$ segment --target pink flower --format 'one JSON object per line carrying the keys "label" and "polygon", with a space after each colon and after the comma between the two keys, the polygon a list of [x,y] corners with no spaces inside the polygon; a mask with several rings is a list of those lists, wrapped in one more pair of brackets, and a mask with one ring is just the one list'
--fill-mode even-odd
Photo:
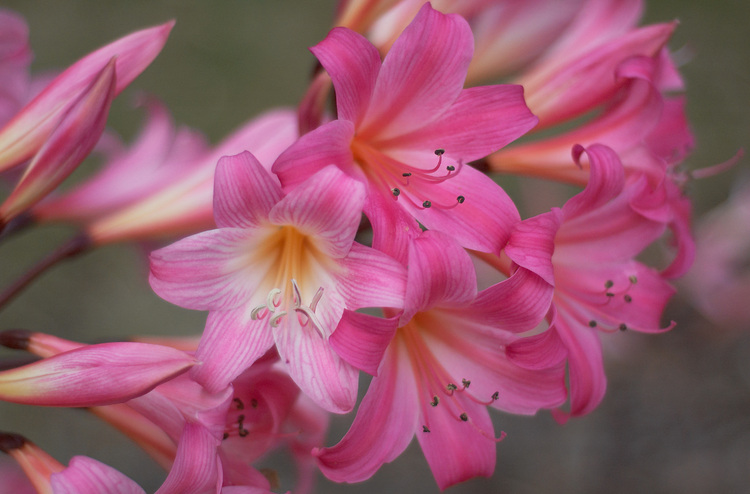
{"label": "pink flower", "polygon": [[117,74],[113,95],[117,95],[151,63],[161,50],[174,23],[170,22],[159,26],[142,30],[122,38],[82,58],[57,77],[35,98],[29,103],[6,125],[0,131],[0,171],[4,171],[29,159],[38,151],[64,117],[73,103],[80,98],[81,93],[97,78],[104,67],[115,57],[114,70]]}
{"label": "pink flower", "polygon": [[490,252],[499,250],[506,241],[510,227],[519,219],[514,205],[504,191],[485,175],[465,165],[498,149],[520,136],[536,124],[536,120],[524,105],[522,87],[505,85],[462,89],[473,50],[473,41],[470,27],[460,16],[440,14],[427,3],[395,43],[382,64],[377,49],[359,34],[344,28],[336,28],[312,50],[331,77],[335,88],[338,118],[303,136],[277,159],[273,167],[285,188],[292,188],[332,162],[367,185],[364,212],[372,223],[375,236],[373,246],[396,256],[405,255],[409,238],[419,233],[418,221],[427,227],[451,234],[467,247]]}
{"label": "pink flower", "polygon": [[10,10],[0,10],[0,88],[0,127],[17,113],[26,100],[30,82],[29,77],[29,67],[32,57],[28,41],[28,28],[23,18]]}
{"label": "pink flower", "polygon": [[518,333],[532,329],[543,317],[549,306],[552,287],[541,278],[521,267],[508,279],[477,294],[475,271],[467,253],[443,233],[428,231],[412,242],[408,257],[409,267],[405,309],[400,314],[384,319],[348,311],[331,338],[332,345],[348,361],[375,376],[348,433],[337,445],[317,451],[322,472],[334,481],[355,482],[367,479],[383,464],[396,458],[416,435],[441,490],[475,476],[490,476],[494,470],[496,441],[486,405],[514,413],[533,414],[539,409],[560,405],[565,399],[564,370],[560,360],[549,368],[531,370],[516,366],[504,356],[506,347],[519,339]]}
{"label": "pink flower", "polygon": [[[660,321],[664,307],[675,291],[659,273],[635,260],[636,256],[664,232],[668,215],[664,196],[652,191],[645,177],[626,182],[622,166],[616,154],[605,146],[593,145],[585,150],[590,163],[591,177],[584,191],[570,199],[562,208],[529,219],[518,224],[505,250],[508,257],[518,264],[537,273],[554,286],[553,309],[551,316],[551,329],[535,339],[542,349],[562,345],[567,349],[570,378],[570,416],[584,415],[594,409],[602,399],[606,386],[599,335],[629,329],[644,332],[661,332]],[[525,354],[530,341],[526,340],[511,348],[510,355]],[[578,146],[574,151],[574,160],[579,161],[584,149]]]}
{"label": "pink flower", "polygon": [[344,310],[373,306],[399,307],[402,303],[404,280],[402,266],[383,254],[354,242],[364,199],[363,186],[334,167],[326,167],[285,196],[276,178],[249,153],[221,159],[217,167],[214,212],[218,229],[192,236],[152,253],[150,283],[155,292],[168,301],[187,308],[211,311],[196,356],[203,364],[193,372],[194,378],[212,392],[222,389],[275,344],[296,383],[319,404],[328,410],[341,412],[351,410],[356,399],[357,371],[337,356],[327,343]]}

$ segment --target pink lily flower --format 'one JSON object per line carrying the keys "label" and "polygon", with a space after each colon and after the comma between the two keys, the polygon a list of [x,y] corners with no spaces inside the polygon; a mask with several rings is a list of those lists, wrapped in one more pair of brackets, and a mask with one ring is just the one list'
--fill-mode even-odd
{"label": "pink lily flower", "polygon": [[487,405],[513,413],[532,414],[540,409],[557,406],[565,400],[564,369],[561,360],[549,368],[529,369],[517,366],[505,356],[506,347],[521,338],[517,334],[535,328],[549,308],[552,286],[529,270],[519,268],[506,280],[477,293],[475,272],[469,255],[447,235],[428,230],[410,244],[405,308],[402,312],[386,319],[348,311],[331,338],[331,344],[346,359],[363,370],[375,375],[346,436],[335,446],[315,451],[324,474],[336,482],[354,482],[366,480],[383,464],[394,460],[416,435],[440,489],[476,476],[489,476],[494,472],[496,441]]}
{"label": "pink lily flower", "polygon": [[88,155],[95,146],[103,132],[116,85],[115,62],[114,57],[102,70],[87,88],[82,91],[79,98],[70,105],[58,125],[48,137],[34,157],[11,194],[0,206],[0,225],[4,224],[39,201],[66,179]]}
{"label": "pink lily flower", "polygon": [[318,172],[311,179],[285,195],[277,179],[249,153],[222,158],[217,166],[214,211],[217,229],[189,237],[151,254],[150,285],[159,296],[182,307],[211,311],[196,356],[202,363],[191,375],[213,393],[222,389],[274,345],[296,383],[321,406],[330,411],[343,412],[351,409],[356,401],[357,371],[337,356],[327,342],[345,309],[382,306],[397,307],[402,304],[404,280],[403,269],[397,262],[382,253],[354,242],[364,200],[364,187],[334,167],[328,167]]}
{"label": "pink lily flower", "polygon": [[135,79],[153,60],[161,50],[174,23],[169,22],[162,25],[142,30],[120,39],[82,58],[57,77],[35,98],[29,103],[6,125],[0,131],[0,171],[4,171],[21,163],[35,155],[69,111],[70,105],[80,98],[81,93],[98,77],[104,67],[114,58],[117,78],[113,92],[113,97],[117,95]]}
{"label": "pink lily flower", "polygon": [[[567,350],[570,379],[570,416],[579,416],[590,412],[600,403],[606,388],[599,335],[629,329],[641,332],[660,332],[670,329],[675,323],[661,329],[660,321],[664,307],[675,291],[658,272],[635,260],[635,256],[665,232],[664,197],[652,191],[645,177],[626,182],[622,165],[614,152],[605,146],[593,145],[588,148],[576,147],[574,157],[577,162],[585,151],[590,164],[590,180],[584,191],[573,197],[562,207],[518,223],[504,253],[516,263],[535,272],[554,286],[553,309],[551,313],[551,329],[535,339],[524,341],[519,345],[528,345],[535,341],[552,354],[558,350],[548,350],[561,345]],[[511,348],[510,355],[521,348]]]}
{"label": "pink lily flower", "polygon": [[130,148],[125,150],[120,146],[112,146],[104,151],[106,164],[97,174],[64,193],[50,196],[34,207],[31,213],[35,220],[43,222],[62,221],[84,224],[125,208],[173,184],[176,178],[192,173],[209,151],[204,137],[198,132],[184,127],[176,128],[166,107],[160,102],[152,98],[145,98],[144,105],[148,113],[148,119]]}
{"label": "pink lily flower", "polygon": [[[397,257],[406,255],[408,239],[420,233],[417,221],[429,228],[450,233],[468,248],[492,252],[499,250],[507,239],[510,228],[519,218],[514,204],[501,188],[482,173],[465,165],[502,147],[528,131],[537,121],[524,104],[522,87],[507,85],[462,89],[473,51],[471,28],[461,16],[441,14],[426,4],[396,42],[382,63],[376,48],[360,35],[345,28],[334,28],[326,39],[311,49],[331,77],[335,89],[338,118],[304,135],[280,156],[272,167],[286,189],[292,188],[331,163],[366,184],[365,213],[373,225],[375,247]],[[390,239],[395,233],[398,243]]]}
{"label": "pink lily flower", "polygon": [[[292,111],[284,109],[270,111],[251,120],[229,136],[214,148],[190,160],[188,168],[175,177],[173,173],[164,173],[164,181],[148,193],[108,213],[94,219],[86,225],[85,232],[95,245],[131,240],[159,239],[190,234],[215,227],[213,212],[214,174],[217,162],[221,157],[238,154],[244,151],[251,151],[260,162],[270,165],[297,137],[296,117]],[[169,162],[183,155],[176,136],[168,155]],[[123,184],[109,181],[103,192],[122,189]],[[185,165],[174,160],[174,165],[169,165],[167,169]]]}
{"label": "pink lily flower", "polygon": [[11,402],[47,406],[83,407],[123,402],[146,393],[158,385],[186,371],[196,363],[194,358],[176,349],[143,343],[107,343],[72,349],[31,364],[0,372],[0,399]]}
{"label": "pink lily flower", "polygon": [[1,9],[0,14],[0,88],[0,127],[4,124],[18,112],[26,100],[30,82],[29,73],[29,67],[32,57],[32,53],[29,46],[28,37],[28,28],[23,18],[19,15],[9,10]]}

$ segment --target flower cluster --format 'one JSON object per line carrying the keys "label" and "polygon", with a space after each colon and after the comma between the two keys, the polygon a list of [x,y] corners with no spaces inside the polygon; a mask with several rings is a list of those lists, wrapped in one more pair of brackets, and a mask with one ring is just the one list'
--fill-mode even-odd
{"label": "flower cluster", "polygon": [[[173,23],[136,32],[84,57],[39,90],[28,73],[29,51],[24,21],[12,12],[0,12],[0,84],[0,172],[23,167],[22,175],[0,206],[0,235],[7,236],[34,223],[61,222],[75,225],[80,233],[46,264],[108,243],[171,238],[174,243],[150,252],[150,286],[158,296],[181,307],[209,312],[200,338],[133,341],[87,345],[36,332],[15,329],[0,333],[2,345],[26,350],[42,360],[0,372],[0,400],[43,406],[82,407],[125,433],[169,472],[158,493],[261,493],[276,488],[275,476],[252,465],[267,452],[284,444],[299,465],[295,493],[312,491],[316,470],[336,482],[362,482],[400,455],[415,436],[440,490],[473,477],[494,474],[497,444],[506,433],[495,431],[489,409],[528,416],[547,409],[560,421],[592,412],[604,398],[606,382],[600,338],[624,331],[661,332],[675,325],[662,323],[662,310],[675,292],[668,280],[683,275],[693,259],[689,203],[676,168],[692,148],[678,73],[666,47],[675,23],[638,27],[642,5],[638,0],[515,1],[342,1],[333,30],[311,50],[320,64],[298,109],[275,109],[250,121],[216,146],[209,146],[198,131],[175,127],[164,104],[145,97],[148,120],[132,145],[126,147],[104,129],[111,101],[157,56]],[[143,493],[134,481],[94,459],[78,456],[64,466],[21,435],[0,434],[0,448],[18,461],[38,492]],[[536,176],[579,186],[581,191],[547,212],[522,219],[515,202],[489,173]],[[61,193],[56,187],[93,151],[106,163],[99,172]],[[666,235],[673,240],[674,258],[660,271],[638,256]],[[355,415],[348,433],[335,444],[326,444],[328,413]],[[42,271],[38,269],[0,295],[3,304]],[[363,399],[357,404],[360,373],[373,376]],[[511,83],[477,85],[503,78]]]}

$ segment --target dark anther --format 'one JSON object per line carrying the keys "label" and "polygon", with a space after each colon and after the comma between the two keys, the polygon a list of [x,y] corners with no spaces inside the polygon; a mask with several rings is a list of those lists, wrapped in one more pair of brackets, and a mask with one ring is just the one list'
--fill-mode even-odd
{"label": "dark anther", "polygon": [[493,401],[495,401],[499,399],[499,392],[497,391],[493,393],[492,397],[491,397]]}
{"label": "dark anther", "polygon": [[607,280],[604,285],[606,289],[607,289],[611,288],[614,284],[615,283],[611,280]]}
{"label": "dark anther", "polygon": [[464,203],[465,199],[465,197],[461,195],[457,197],[457,202],[460,204]]}
{"label": "dark anther", "polygon": [[251,407],[253,408],[257,408],[258,406],[258,400],[254,398],[252,398],[251,401]]}
{"label": "dark anther", "polygon": [[446,168],[449,171],[453,171],[455,170],[455,166],[451,165],[447,165]]}
{"label": "dark anther", "polygon": [[594,320],[590,320],[588,324],[589,326],[589,327],[593,328],[597,326],[597,322]]}
{"label": "dark anther", "polygon": [[392,194],[396,197],[400,195],[401,190],[397,188],[393,188],[394,189],[391,189]]}
{"label": "dark anther", "polygon": [[626,324],[622,323],[619,326],[619,330],[622,331],[624,331],[628,329]]}
{"label": "dark anther", "polygon": [[460,419],[465,422],[468,421],[468,415],[466,413],[462,413],[460,416]]}
{"label": "dark anther", "polygon": [[242,437],[246,437],[249,433],[249,431],[243,427],[240,427],[239,430],[239,436]]}
{"label": "dark anther", "polygon": [[429,428],[428,427],[423,425],[423,432],[429,433],[430,432],[431,432]]}
{"label": "dark anther", "polygon": [[425,208],[430,208],[431,206],[431,202],[429,200],[425,200],[422,205],[424,209]]}
{"label": "dark anther", "polygon": [[237,421],[239,426],[241,426],[245,419],[245,415],[243,414],[241,415],[239,415]]}
{"label": "dark anther", "polygon": [[438,405],[439,401],[438,397],[437,396],[433,396],[433,398],[431,402],[430,403],[431,406],[435,407]]}
{"label": "dark anther", "polygon": [[453,391],[457,390],[457,385],[453,383],[448,383],[446,387],[448,391]]}
{"label": "dark anther", "polygon": [[413,174],[409,172],[404,172],[406,173],[402,173],[402,176],[405,177],[409,177]]}
{"label": "dark anther", "polygon": [[624,298],[625,302],[629,303],[632,302],[632,297],[630,295],[626,294],[625,293]]}
{"label": "dark anther", "polygon": [[244,404],[240,398],[234,398],[233,401],[236,405],[236,407],[239,411],[240,410],[244,409]]}
{"label": "dark anther", "polygon": [[445,152],[445,150],[443,149],[437,149],[434,151],[435,155],[440,156],[444,154]]}
{"label": "dark anther", "polygon": [[638,282],[637,277],[634,275],[630,275],[629,278],[630,283],[635,284]]}
{"label": "dark anther", "polygon": [[463,380],[462,378],[462,383],[464,388],[469,388],[471,381],[464,378]]}
{"label": "dark anther", "polygon": [[606,292],[605,295],[610,298],[615,296],[615,294],[611,292]]}

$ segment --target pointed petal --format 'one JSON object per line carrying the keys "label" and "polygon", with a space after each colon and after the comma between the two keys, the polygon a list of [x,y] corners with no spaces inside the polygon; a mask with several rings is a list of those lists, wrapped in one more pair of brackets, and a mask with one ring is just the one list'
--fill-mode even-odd
{"label": "pointed petal", "polygon": [[196,355],[201,364],[195,367],[191,374],[192,378],[199,382],[211,392],[216,392],[224,388],[273,346],[273,338],[267,319],[251,320],[249,308],[243,306],[234,310],[210,312]]}
{"label": "pointed petal", "polygon": [[345,310],[339,324],[329,340],[332,347],[340,357],[353,366],[374,376],[378,375],[377,371],[386,349],[395,334],[398,327],[398,317],[388,318],[382,318],[356,312]]}
{"label": "pointed petal", "polygon": [[365,188],[361,182],[347,176],[337,166],[328,166],[315,174],[311,178],[288,193],[271,211],[269,217],[270,221],[277,225],[293,225],[297,230],[321,240],[315,246],[324,251],[325,255],[336,258],[342,258],[349,252],[361,220],[362,209],[365,198]]}
{"label": "pointed petal", "polygon": [[113,58],[97,75],[90,85],[82,92],[80,97],[69,107],[59,124],[52,132],[30,164],[16,187],[0,208],[0,218],[6,221],[27,209],[43,198],[69,176],[88,155],[96,144],[104,130],[115,87],[115,61]]}
{"label": "pointed petal", "polygon": [[580,163],[581,155],[585,152],[590,162],[590,175],[588,184],[584,191],[571,198],[562,208],[566,221],[589,210],[597,209],[617,196],[622,191],[625,179],[623,166],[618,156],[610,147],[595,144],[586,149],[581,146],[575,146],[573,150],[573,156],[576,163]]}
{"label": "pointed petal", "polygon": [[418,409],[416,403],[417,387],[405,348],[393,344],[389,349],[358,410],[352,426],[342,440],[336,446],[313,450],[313,455],[317,456],[320,468],[325,476],[336,482],[358,482],[368,479],[385,463],[393,461],[404,451],[411,440],[417,427]]}
{"label": "pointed petal", "polygon": [[329,344],[328,339],[341,317],[330,318],[325,307],[318,309],[317,314],[325,327],[319,329],[327,334],[321,335],[310,321],[303,326],[298,315],[292,310],[273,331],[280,359],[285,362],[290,375],[304,393],[314,400],[316,404],[333,413],[347,413],[356,405],[358,381],[358,371],[336,354]]}
{"label": "pointed petal", "polygon": [[373,233],[372,247],[390,256],[405,265],[408,261],[408,254],[410,241],[420,235],[422,231],[418,223],[409,212],[395,204],[394,197],[390,191],[385,191],[381,188],[368,182],[367,187],[368,192],[363,211],[372,225]]}
{"label": "pointed petal", "polygon": [[83,456],[76,456],[71,459],[68,467],[61,472],[52,474],[50,478],[50,484],[55,494],[145,494],[145,491],[132,480],[117,470],[93,459]]}
{"label": "pointed petal", "polygon": [[354,133],[354,127],[351,122],[344,120],[334,120],[302,136],[279,156],[272,167],[272,171],[277,174],[285,190],[293,188],[330,164],[338,164],[345,172],[354,174],[354,164],[352,152],[350,146]]}
{"label": "pointed petal", "polygon": [[211,434],[201,425],[188,422],[185,426],[179,442],[175,462],[162,486],[157,490],[157,494],[200,494],[210,492],[218,492],[222,483],[221,466],[217,451],[220,441]]}
{"label": "pointed petal", "polygon": [[159,384],[184,372],[195,364],[195,359],[186,353],[167,347],[142,343],[125,342],[93,345],[71,350],[46,359],[0,373],[0,399],[12,402],[51,406],[83,407],[123,402],[146,393]]}
{"label": "pointed petal", "polygon": [[386,139],[413,131],[436,119],[454,102],[461,92],[473,51],[473,39],[469,25],[463,18],[455,14],[445,15],[425,4],[411,23],[393,45],[384,61],[376,83],[370,105],[358,133],[364,140],[376,135],[378,139]]}
{"label": "pointed petal", "polygon": [[504,252],[516,264],[535,273],[551,285],[555,285],[552,258],[555,248],[555,237],[562,221],[562,212],[556,208],[549,212],[527,219],[516,224]]}
{"label": "pointed petal", "polygon": [[361,35],[348,29],[339,27],[332,30],[325,39],[310,49],[331,77],[335,90],[338,118],[350,121],[358,126],[369,104],[381,64],[380,56],[376,48]]}
{"label": "pointed petal", "polygon": [[215,174],[215,185],[213,203],[215,221],[218,227],[229,227],[252,228],[267,223],[269,214],[274,205],[282,198],[282,191],[278,179],[266,170],[261,163],[248,151],[234,156],[226,156],[219,159]]}
{"label": "pointed petal", "polygon": [[496,444],[494,436],[494,428],[486,406],[477,403],[462,394],[455,394],[458,405],[466,414],[468,420],[464,421],[451,413],[449,408],[441,406],[424,408],[422,418],[430,432],[417,432],[417,437],[438,486],[442,490],[450,486],[477,476],[490,477],[494,471],[496,459]]}
{"label": "pointed petal", "polygon": [[162,25],[142,30],[122,38],[84,57],[66,70],[56,78],[10,122],[0,132],[0,171],[7,169],[31,157],[39,148],[59,122],[62,114],[67,110],[67,103],[77,95],[95,79],[102,68],[115,56],[117,77],[114,95],[118,94],[151,63],[161,50],[175,21],[171,21]]}
{"label": "pointed petal", "polygon": [[409,134],[400,135],[393,139],[382,143],[386,148],[432,152],[436,149],[445,149],[444,157],[465,163],[483,158],[512,142],[527,132],[537,124],[538,120],[530,111],[524,102],[522,85],[498,85],[469,88],[462,91],[455,102],[435,121]]}

